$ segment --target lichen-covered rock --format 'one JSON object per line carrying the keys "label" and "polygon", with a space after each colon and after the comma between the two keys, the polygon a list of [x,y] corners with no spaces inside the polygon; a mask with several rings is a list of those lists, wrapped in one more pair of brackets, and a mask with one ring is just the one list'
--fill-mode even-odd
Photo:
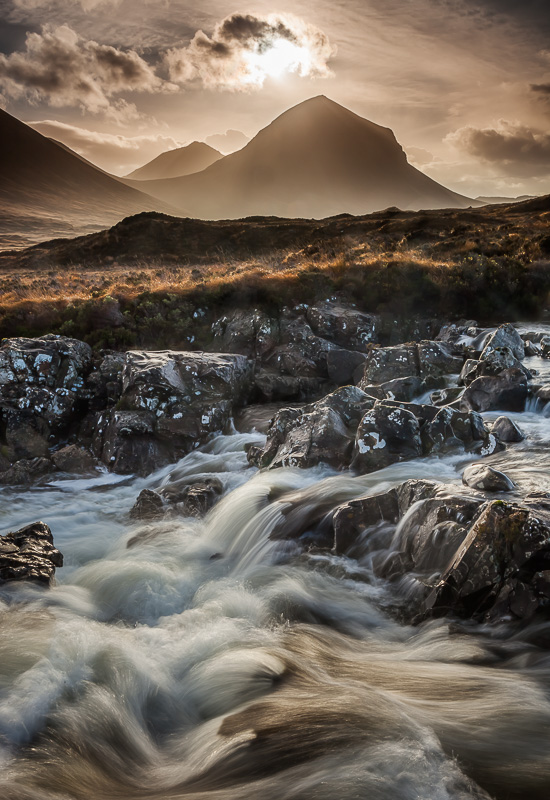
{"label": "lichen-covered rock", "polygon": [[49,585],[55,573],[55,568],[63,566],[63,556],[54,546],[52,534],[48,526],[42,522],[36,522],[19,530],[0,537],[0,582],[15,581],[31,581]]}
{"label": "lichen-covered rock", "polygon": [[476,453],[482,456],[490,455],[503,447],[495,436],[486,427],[481,416],[475,412],[462,412],[454,408],[444,407],[439,409],[433,418],[427,422],[422,429],[422,438],[424,453],[446,453],[457,448],[462,448],[467,452]]}
{"label": "lichen-covered rock", "polygon": [[98,460],[86,448],[76,445],[68,445],[52,453],[52,462],[58,470],[71,474],[88,475],[95,473],[100,466]]}
{"label": "lichen-covered rock", "polygon": [[486,376],[476,378],[466,389],[460,399],[459,403],[462,410],[471,410],[482,412],[494,410],[523,411],[528,395],[528,380],[523,370],[512,368],[503,371],[498,376]]}
{"label": "lichen-covered rock", "polygon": [[347,349],[365,351],[366,345],[376,341],[380,325],[380,321],[377,316],[361,312],[355,308],[338,303],[329,301],[309,307],[306,312],[307,321],[315,333],[322,338],[327,339]]}
{"label": "lichen-covered rock", "polygon": [[409,402],[427,390],[426,383],[418,376],[410,376],[402,378],[398,378],[376,385],[368,385],[362,380],[359,387],[368,394],[379,397],[379,399],[385,399]]}
{"label": "lichen-covered rock", "polygon": [[260,454],[254,451],[254,463],[261,467],[299,466],[304,467],[314,466],[322,462],[338,468],[348,467],[352,454],[356,430],[360,420],[368,409],[373,407],[375,400],[356,387],[346,386],[328,395],[318,402],[299,408],[283,408],[275,416],[269,429],[266,445]]}
{"label": "lichen-covered rock", "polygon": [[507,443],[517,443],[523,441],[525,437],[520,429],[512,420],[505,416],[499,416],[492,426],[490,431],[501,441]]}
{"label": "lichen-covered rock", "polygon": [[357,379],[360,379],[367,357],[366,353],[341,348],[329,350],[326,355],[327,373],[330,381],[340,386],[358,382]]}
{"label": "lichen-covered rock", "polygon": [[122,391],[122,372],[125,362],[125,352],[107,352],[102,355],[101,359],[94,369],[88,376],[86,383],[89,397],[89,405],[91,410],[103,410],[113,406],[119,401]]}
{"label": "lichen-covered rock", "polygon": [[530,379],[532,376],[530,372],[514,355],[509,347],[497,347],[493,348],[485,348],[479,360],[468,359],[465,363],[459,377],[460,382],[466,386],[472,383],[477,377],[488,376],[495,376],[500,374],[506,370],[515,369],[523,372],[526,378]]}
{"label": "lichen-covered rock", "polygon": [[462,477],[463,483],[471,488],[482,491],[491,492],[506,492],[514,490],[515,485],[511,479],[504,473],[484,464],[472,464],[465,468]]}
{"label": "lichen-covered rock", "polygon": [[62,336],[47,335],[36,339],[22,338],[5,339],[0,346],[0,418],[10,461],[46,456],[51,434],[64,428],[74,419],[76,404],[86,396],[84,378],[91,367],[92,355],[91,348],[85,343]]}
{"label": "lichen-covered rock", "polygon": [[229,353],[243,354],[251,358],[261,358],[271,350],[280,341],[280,331],[279,322],[269,317],[263,312],[257,309],[251,311],[238,309],[218,319],[212,326],[214,349]]}
{"label": "lichen-covered rock", "polygon": [[369,473],[385,467],[395,462],[412,459],[422,455],[422,444],[418,419],[410,411],[377,402],[373,409],[368,411],[362,418],[357,430],[351,468],[361,473]]}
{"label": "lichen-covered rock", "polygon": [[250,389],[252,378],[252,363],[243,355],[169,351],[148,352],[142,351],[129,351],[126,355],[122,378],[122,395],[117,408],[98,415],[94,437],[94,451],[108,467],[118,472],[146,474],[160,466],[176,460],[206,440],[209,435],[222,431],[231,416],[234,407],[243,401]]}
{"label": "lichen-covered rock", "polygon": [[361,388],[365,385],[384,383],[395,379],[416,376],[424,380],[431,378],[439,378],[444,375],[454,373],[459,373],[463,364],[462,358],[452,355],[444,343],[433,341],[422,341],[418,343],[412,343],[388,347],[374,347],[370,350],[363,376],[359,384]]}

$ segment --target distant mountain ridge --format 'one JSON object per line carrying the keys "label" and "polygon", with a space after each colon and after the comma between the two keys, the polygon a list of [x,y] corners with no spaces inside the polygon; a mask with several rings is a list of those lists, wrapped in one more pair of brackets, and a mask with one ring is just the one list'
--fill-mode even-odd
{"label": "distant mountain ridge", "polygon": [[410,210],[476,206],[477,202],[449,190],[409,164],[405,153],[391,130],[370,122],[324,96],[319,96],[308,100],[286,111],[260,132],[241,150],[223,158],[201,172],[184,177],[143,182],[142,189],[172,205],[189,208],[194,216],[205,219],[237,218],[253,215],[321,218],[341,213],[364,214],[392,206]]}
{"label": "distant mountain ridge", "polygon": [[44,136],[6,112],[0,110],[0,236],[0,246],[14,246],[48,238],[78,234],[112,225],[127,215],[147,211],[156,211],[173,214],[177,211],[168,204],[127,185],[83,159],[68,148]]}
{"label": "distant mountain ridge", "polygon": [[186,146],[164,152],[141,167],[134,170],[125,177],[129,179],[140,180],[149,180],[179,177],[199,172],[224,157],[220,152],[203,142],[196,141]]}

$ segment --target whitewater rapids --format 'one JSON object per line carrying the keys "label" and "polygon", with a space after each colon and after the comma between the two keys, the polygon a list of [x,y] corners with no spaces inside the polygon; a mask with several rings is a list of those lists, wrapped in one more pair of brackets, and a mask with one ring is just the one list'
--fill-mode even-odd
{"label": "whitewater rapids", "polygon": [[[0,590],[0,799],[5,800],[127,800],[176,798],[230,800],[386,800],[547,799],[550,795],[550,624],[531,625],[519,633],[507,628],[433,621],[412,628],[397,621],[400,601],[392,588],[374,577],[368,556],[359,561],[320,552],[304,555],[288,535],[305,529],[312,540],[333,508],[360,494],[380,492],[406,479],[419,477],[457,484],[468,457],[451,456],[406,462],[358,479],[326,469],[257,471],[247,466],[245,444],[263,439],[255,433],[219,437],[175,466],[144,479],[120,479],[108,474],[92,480],[61,480],[23,492],[5,488],[0,494],[2,533],[41,518],[49,525],[66,560],[51,591],[13,583]],[[203,521],[175,518],[144,524],[132,523],[127,514],[141,488],[161,485],[169,477],[217,475],[225,487],[224,497]],[[528,436],[525,442],[487,460],[506,471],[524,492],[550,488],[547,466],[550,426],[545,408],[512,416]],[[380,532],[378,548],[391,548],[392,531]]]}

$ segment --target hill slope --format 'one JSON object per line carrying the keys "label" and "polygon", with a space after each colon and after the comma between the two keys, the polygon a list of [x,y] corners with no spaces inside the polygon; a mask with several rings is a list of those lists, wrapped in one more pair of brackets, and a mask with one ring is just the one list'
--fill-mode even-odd
{"label": "hill slope", "polygon": [[159,211],[174,214],[174,209],[165,203],[125,184],[82,159],[63,146],[42,135],[6,112],[0,109],[0,139],[2,143],[0,150],[0,246],[16,246],[47,238],[79,234],[110,226],[125,216],[143,211]]}
{"label": "hill slope", "polygon": [[199,173],[185,177],[148,182],[140,185],[149,193],[175,205],[189,209],[193,216],[206,219],[235,218],[251,215],[273,215],[289,217],[324,217],[341,213],[365,214],[391,206],[413,210],[425,208],[467,207],[478,203],[445,188],[410,165],[392,131],[364,119],[325,97],[321,96],[306,101],[285,112],[263,130],[241,150],[226,157]]}
{"label": "hill slope", "polygon": [[142,180],[172,178],[192,174],[203,170],[223,157],[221,153],[203,142],[195,141],[187,146],[164,152],[146,164],[127,175],[127,179]]}

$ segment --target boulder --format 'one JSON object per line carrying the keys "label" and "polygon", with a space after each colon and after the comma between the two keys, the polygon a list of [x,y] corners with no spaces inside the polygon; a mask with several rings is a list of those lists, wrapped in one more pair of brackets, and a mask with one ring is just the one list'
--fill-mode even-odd
{"label": "boulder", "polygon": [[339,386],[357,382],[356,377],[360,377],[367,358],[367,354],[356,351],[340,348],[328,350],[326,358],[328,379]]}
{"label": "boulder", "polygon": [[117,408],[98,415],[95,428],[93,447],[95,454],[111,469],[124,474],[135,473],[144,475],[161,466],[178,459],[206,440],[208,436],[222,431],[230,418],[234,407],[239,405],[249,393],[252,381],[252,363],[243,355],[171,351],[146,352],[142,351],[130,351],[126,354],[122,377],[122,394]]}
{"label": "boulder", "polygon": [[449,387],[437,390],[431,393],[430,398],[430,403],[436,406],[445,406],[456,402],[461,396],[464,390],[460,387]]}
{"label": "boulder", "polygon": [[423,608],[424,614],[437,616],[451,612],[459,615],[484,620],[528,619],[538,610],[549,610],[550,586],[546,577],[550,563],[550,534],[549,519],[526,506],[495,500],[483,505],[449,565],[426,599]]}
{"label": "boulder", "polygon": [[515,485],[511,479],[504,473],[484,464],[470,464],[464,471],[462,477],[462,482],[469,487],[480,491],[493,492],[506,492],[514,490]]}
{"label": "boulder", "polygon": [[437,410],[436,415],[423,426],[422,431],[423,452],[426,454],[431,453],[445,453],[461,447],[467,452],[476,453],[482,456],[490,455],[502,447],[496,437],[485,427],[482,417],[476,412],[462,412],[454,408],[444,407]]}
{"label": "boulder", "polygon": [[304,467],[314,466],[322,462],[340,469],[348,466],[352,455],[356,430],[359,422],[367,410],[374,406],[375,400],[356,387],[346,386],[328,395],[318,402],[299,408],[283,408],[275,415],[268,432],[266,445],[260,453],[251,448],[248,458],[261,467],[299,466]]}
{"label": "boulder", "polygon": [[540,354],[542,358],[546,359],[550,358],[550,336],[544,336],[540,341]]}
{"label": "boulder", "polygon": [[493,410],[523,411],[528,395],[527,377],[521,369],[512,368],[503,371],[498,376],[486,376],[476,378],[466,389],[459,402],[460,408],[465,411],[471,410],[482,412]]}
{"label": "boulder", "polygon": [[89,406],[91,410],[97,411],[112,407],[119,401],[122,391],[122,372],[125,362],[125,352],[104,352],[99,362],[88,376],[86,382],[89,398]]}
{"label": "boulder", "polygon": [[54,546],[52,533],[47,525],[42,522],[36,522],[19,530],[0,537],[0,582],[15,581],[31,581],[43,584],[49,585],[55,573],[55,567],[63,567],[63,556]]}
{"label": "boulder", "polygon": [[100,465],[97,459],[86,448],[76,445],[68,445],[52,453],[52,461],[57,470],[71,474],[88,475],[95,473]]}
{"label": "boulder", "polygon": [[492,426],[490,431],[501,441],[507,443],[517,443],[523,441],[525,437],[520,429],[512,420],[505,416],[499,416]]}
{"label": "boulder", "polygon": [[517,359],[508,347],[497,347],[493,348],[486,348],[478,361],[468,359],[465,363],[459,377],[459,381],[466,386],[472,383],[476,378],[484,376],[494,376],[512,368],[523,372],[526,378],[530,379],[532,376],[531,372]]}
{"label": "boulder", "polygon": [[134,505],[129,513],[131,519],[140,520],[152,520],[161,518],[164,514],[164,506],[162,497],[155,491],[148,489],[143,489],[140,493]]}
{"label": "boulder", "polygon": [[520,360],[525,357],[525,349],[522,337],[513,325],[508,322],[498,327],[497,330],[490,334],[485,341],[483,349],[481,353],[481,360],[485,359],[490,351],[500,348],[508,348],[516,359]]}
{"label": "boulder", "polygon": [[316,335],[335,343],[346,349],[365,351],[367,343],[376,342],[380,325],[380,321],[377,316],[360,312],[355,308],[336,302],[327,301],[307,308],[306,313],[307,321]]}
{"label": "boulder", "polygon": [[280,330],[278,321],[272,319],[258,309],[250,310],[236,310],[220,318],[212,325],[213,343],[213,350],[230,353],[243,354],[250,358],[260,358],[267,354],[280,341]]}
{"label": "boulder", "polygon": [[317,398],[325,393],[327,389],[327,381],[321,378],[305,376],[297,377],[282,374],[277,370],[270,368],[261,368],[256,371],[254,382],[254,393],[258,400],[268,403],[279,401],[288,401],[303,402]]}
{"label": "boulder", "polygon": [[163,499],[179,514],[198,518],[202,517],[216,504],[223,492],[223,485],[218,478],[205,478],[197,482],[189,483],[182,481],[176,481],[158,490]]}
{"label": "boulder", "polygon": [[351,468],[362,474],[376,471],[396,462],[416,458],[422,455],[422,444],[418,419],[410,411],[377,402],[375,406],[362,417],[356,435]]}
{"label": "boulder", "polygon": [[4,471],[0,473],[0,485],[21,486],[29,486],[52,471],[52,463],[49,459],[37,457],[35,458],[18,460]]}
{"label": "boulder", "polygon": [[0,346],[0,428],[3,428],[8,459],[12,461],[45,457],[52,437],[68,426],[74,419],[78,404],[86,398],[85,377],[91,368],[92,352],[88,344],[62,336],[47,335],[36,339],[24,338],[4,339]]}
{"label": "boulder", "polygon": [[463,362],[462,358],[452,355],[446,345],[435,341],[422,341],[418,343],[412,343],[388,347],[373,347],[369,352],[363,375],[359,384],[360,388],[373,384],[377,385],[399,378],[418,377],[423,380],[430,378],[441,378],[443,375],[460,372]]}
{"label": "boulder", "polygon": [[380,399],[399,400],[397,401],[409,402],[427,390],[426,383],[418,376],[410,376],[403,378],[398,378],[376,385],[366,385],[361,381],[361,388],[367,393]]}

